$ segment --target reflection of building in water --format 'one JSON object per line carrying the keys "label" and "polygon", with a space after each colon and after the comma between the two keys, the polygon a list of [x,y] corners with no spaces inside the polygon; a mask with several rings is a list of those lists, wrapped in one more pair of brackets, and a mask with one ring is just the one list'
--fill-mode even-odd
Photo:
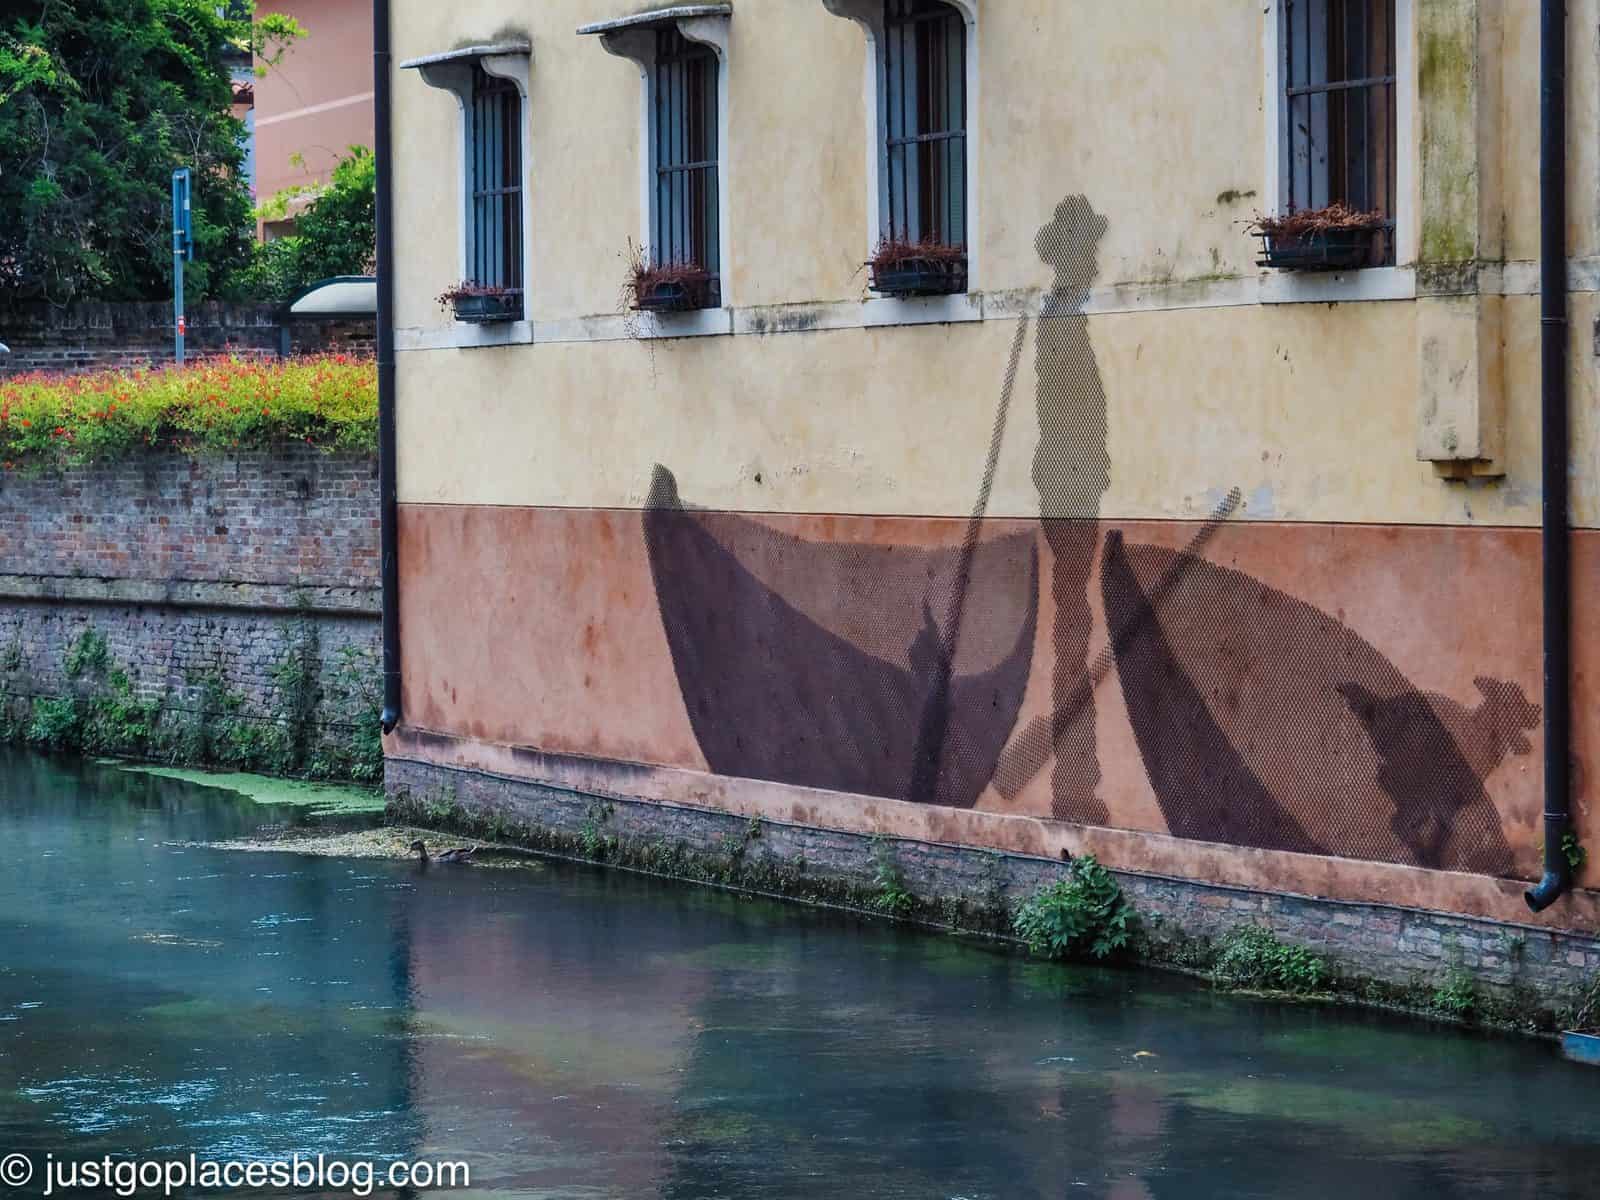
{"label": "reflection of building in water", "polygon": [[[1129,24],[1110,6],[908,0],[889,15],[880,0],[743,0],[724,9],[395,2],[395,78],[397,279],[441,281],[397,295],[403,723],[391,743],[391,785],[534,813],[553,795],[645,799],[638,826],[718,844],[717,815],[1050,858],[1083,852],[1152,876],[1513,922],[1527,919],[1517,884],[1539,871],[1542,755],[1535,362],[1537,303],[1480,271],[1448,297],[1417,288],[1471,262],[1532,259],[1536,205],[1493,164],[1532,160],[1529,123],[1510,119],[1539,92],[1534,39],[1523,8],[1390,2],[1165,5],[1161,21]],[[530,286],[494,324],[458,320],[429,299],[485,252]],[[631,314],[617,313],[620,248],[658,236],[707,260]],[[1291,200],[1374,208],[1376,228],[1265,246],[1242,226]],[[1600,572],[1600,484],[1583,449],[1573,465],[1573,552],[1581,582]],[[1579,765],[1600,737],[1598,638],[1575,627]],[[1576,197],[1570,254],[1600,255],[1600,197]],[[469,189],[475,162],[498,146],[525,168],[507,188]],[[939,243],[891,246],[864,271],[894,209]],[[1581,891],[1549,919],[1568,929],[1600,928],[1600,896]],[[1451,45],[1443,74],[1418,75],[1416,46]],[[1008,370],[1020,396],[987,465]],[[1577,56],[1574,94],[1600,89],[1600,63]],[[1142,76],[1079,70],[1084,63],[1153,63]],[[1575,405],[1578,446],[1594,441],[1592,406]],[[1261,47],[1289,45],[1294,55],[1268,71]],[[716,297],[715,309],[656,312]]]}

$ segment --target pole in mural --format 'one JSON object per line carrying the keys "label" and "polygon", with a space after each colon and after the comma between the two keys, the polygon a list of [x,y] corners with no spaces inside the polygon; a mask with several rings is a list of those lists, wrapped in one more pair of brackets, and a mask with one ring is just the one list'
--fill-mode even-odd
{"label": "pole in mural", "polygon": [[180,366],[185,362],[184,263],[193,260],[193,238],[191,212],[191,171],[186,167],[173,170],[171,187],[172,201],[173,233],[175,360]]}

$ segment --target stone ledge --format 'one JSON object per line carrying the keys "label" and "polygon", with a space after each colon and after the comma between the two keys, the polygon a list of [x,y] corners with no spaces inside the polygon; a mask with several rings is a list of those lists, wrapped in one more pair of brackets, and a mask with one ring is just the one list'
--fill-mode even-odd
{"label": "stone ledge", "polygon": [[132,605],[184,609],[208,609],[280,613],[306,613],[377,617],[380,612],[380,589],[375,587],[304,586],[188,580],[152,580],[18,574],[0,574],[0,602],[66,602],[117,606]]}

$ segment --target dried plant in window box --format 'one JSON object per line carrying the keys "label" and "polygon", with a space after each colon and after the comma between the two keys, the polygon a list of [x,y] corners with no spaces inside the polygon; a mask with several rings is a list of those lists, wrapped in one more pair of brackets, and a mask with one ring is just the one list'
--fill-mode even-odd
{"label": "dried plant in window box", "polygon": [[1384,240],[1391,232],[1391,224],[1380,213],[1353,210],[1340,202],[1316,209],[1301,209],[1274,216],[1257,215],[1247,230],[1262,240],[1263,254],[1257,265],[1286,270],[1349,270],[1382,263],[1385,258]]}
{"label": "dried plant in window box", "polygon": [[871,272],[871,289],[882,294],[901,297],[943,295],[964,292],[967,287],[967,254],[964,246],[952,246],[934,242],[884,238],[867,264]]}
{"label": "dried plant in window box", "polygon": [[445,290],[436,298],[442,308],[453,308],[455,317],[459,321],[470,323],[487,323],[519,320],[522,316],[522,290],[483,284],[470,281],[464,281]]}
{"label": "dried plant in window box", "polygon": [[637,311],[656,312],[679,312],[716,307],[720,304],[719,278],[716,274],[694,263],[654,263],[643,248],[630,248],[627,277],[623,288],[625,305]]}

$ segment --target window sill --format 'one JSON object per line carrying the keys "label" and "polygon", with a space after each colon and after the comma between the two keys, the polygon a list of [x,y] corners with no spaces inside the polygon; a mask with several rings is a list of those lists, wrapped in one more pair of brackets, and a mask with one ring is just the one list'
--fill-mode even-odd
{"label": "window sill", "polygon": [[1392,266],[1333,272],[1320,272],[1267,270],[1262,273],[1259,300],[1263,304],[1335,302],[1414,299],[1417,293],[1415,273],[1412,269]]}
{"label": "window sill", "polygon": [[867,327],[970,322],[983,320],[983,306],[978,298],[968,293],[955,293],[946,295],[925,297],[873,297],[861,303],[861,323]]}
{"label": "window sill", "polygon": [[437,348],[467,349],[511,345],[531,344],[534,340],[534,323],[524,320],[503,322],[481,323],[456,321],[438,332],[439,336],[434,343]]}

